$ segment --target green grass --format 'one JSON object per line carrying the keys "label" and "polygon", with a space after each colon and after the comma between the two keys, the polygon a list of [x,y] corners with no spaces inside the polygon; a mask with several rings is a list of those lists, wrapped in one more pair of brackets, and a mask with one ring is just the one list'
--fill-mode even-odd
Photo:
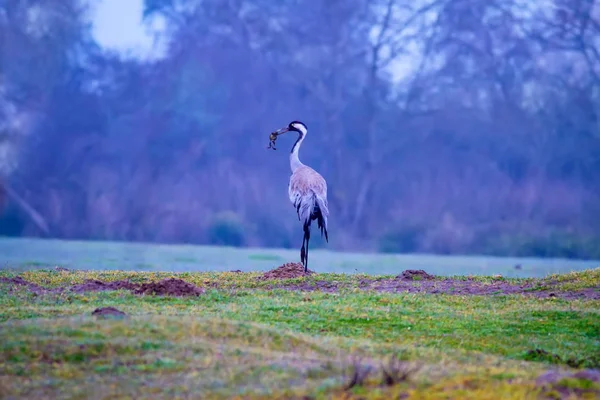
{"label": "green grass", "polygon": [[[22,270],[46,268],[57,265],[70,268],[106,270],[173,271],[214,271],[221,272],[233,270],[252,271],[267,271],[285,262],[299,261],[299,249],[232,248],[212,246],[167,245],[136,243],[0,238],[0,267],[18,268]],[[395,275],[406,269],[423,269],[434,275],[490,275],[499,274],[506,277],[543,277],[551,273],[564,273],[598,267],[600,261],[587,261],[552,259],[488,257],[480,256],[442,256],[418,254],[364,254],[333,252],[329,247],[324,249],[314,248],[310,253],[310,268],[318,272],[353,274],[357,273]],[[514,269],[518,263],[523,269]]]}
{"label": "green grass", "polygon": [[[95,390],[97,397],[191,398],[301,398],[306,395],[321,398],[392,398],[403,393],[415,398],[537,398],[544,389],[535,384],[536,377],[550,368],[571,371],[571,366],[600,368],[600,301],[542,299],[520,296],[466,296],[376,293],[357,289],[364,275],[322,274],[292,281],[328,280],[342,287],[338,293],[302,292],[269,289],[269,283],[256,280],[260,273],[153,273],[122,271],[60,272],[34,269],[20,274],[24,279],[48,288],[65,287],[89,279],[147,281],[176,276],[207,289],[205,294],[195,298],[136,296],[127,291],[74,293],[67,292],[36,295],[23,287],[9,292],[7,283],[0,283],[0,392],[19,398],[87,398]],[[600,268],[593,270],[549,277],[539,282],[558,281],[562,291],[600,286]],[[409,379],[390,386],[382,385],[382,367],[392,356],[406,363],[400,369],[418,368]],[[96,307],[113,306],[129,314],[125,319],[99,319],[90,315]],[[349,390],[344,389],[354,369],[371,366],[373,372],[359,385]],[[589,381],[567,379],[561,390],[568,386],[575,393],[588,393],[599,388]],[[0,271],[0,277],[12,277],[17,271]],[[498,278],[479,277],[485,283]]]}

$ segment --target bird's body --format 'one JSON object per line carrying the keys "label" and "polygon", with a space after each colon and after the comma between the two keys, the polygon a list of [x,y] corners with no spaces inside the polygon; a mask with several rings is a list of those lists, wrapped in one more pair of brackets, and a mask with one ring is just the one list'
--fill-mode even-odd
{"label": "bird's body", "polygon": [[329,214],[327,200],[327,184],[323,177],[313,169],[304,165],[295,170],[291,175],[288,190],[290,200],[296,209],[299,220],[304,224],[310,225],[311,221],[317,220],[318,227],[328,242],[327,221]]}
{"label": "bird's body", "polygon": [[316,220],[317,224],[322,236],[324,235],[328,243],[328,231],[327,224],[329,214],[327,196],[327,184],[324,178],[312,168],[305,165],[299,160],[298,153],[302,143],[307,133],[306,125],[298,121],[292,121],[289,126],[278,131],[280,133],[291,131],[296,131],[299,135],[291,151],[290,158],[290,165],[292,173],[289,181],[288,190],[289,199],[295,208],[300,222],[302,223],[304,235],[301,250],[301,260],[307,272],[308,268],[308,245],[310,238],[311,223]]}

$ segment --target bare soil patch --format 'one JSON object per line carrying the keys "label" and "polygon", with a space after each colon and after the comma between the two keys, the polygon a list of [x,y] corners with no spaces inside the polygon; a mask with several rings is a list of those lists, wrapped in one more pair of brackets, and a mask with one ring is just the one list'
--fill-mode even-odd
{"label": "bare soil patch", "polygon": [[145,283],[134,290],[135,294],[159,295],[174,296],[197,296],[204,293],[204,289],[180,279],[170,278],[155,282]]}
{"label": "bare soil patch", "polygon": [[379,291],[380,292],[399,292],[441,294],[470,295],[498,295],[523,294],[543,298],[582,299],[600,299],[600,288],[590,288],[574,291],[566,291],[554,290],[553,285],[539,286],[539,284],[527,283],[519,285],[500,280],[492,283],[484,283],[473,280],[443,279],[408,280],[404,277],[415,275],[402,273],[396,279],[379,281],[364,281],[360,284],[362,289]]}
{"label": "bare soil patch", "polygon": [[151,282],[140,284],[133,283],[125,280],[106,282],[95,280],[86,280],[83,284],[75,285],[70,288],[73,292],[80,293],[91,291],[116,290],[126,289],[135,294],[140,295],[178,296],[197,296],[205,292],[199,287],[180,279],[174,278],[170,278],[155,282]]}
{"label": "bare soil patch", "polygon": [[[484,283],[469,279],[464,280],[460,279],[442,278],[431,275],[422,270],[406,270],[392,279],[362,279],[359,283],[359,288],[365,290],[371,290],[379,292],[394,293],[406,292],[411,293],[438,294],[467,295],[503,295],[520,294],[542,298],[550,298],[596,300],[600,299],[600,288],[589,288],[572,291],[559,290],[556,286],[557,282],[545,282],[541,286],[539,282],[533,283],[515,284],[502,280],[491,283]],[[344,286],[335,282],[323,281],[311,281],[294,284],[283,284],[276,287],[291,290],[335,292]]]}
{"label": "bare soil patch", "polygon": [[19,276],[15,276],[17,277],[9,278],[1,277],[0,280],[1,283],[6,283],[10,284],[14,287],[15,286],[24,286],[29,290],[34,293],[39,294],[46,292],[47,290],[34,283],[27,281]]}
{"label": "bare soil patch", "polygon": [[298,278],[308,276],[316,272],[309,270],[306,273],[304,270],[304,266],[300,263],[287,263],[278,267],[263,274],[259,279],[262,280],[288,279]]}
{"label": "bare soil patch", "polygon": [[32,292],[37,294],[54,293],[63,292],[65,289],[79,294],[92,291],[124,290],[128,290],[134,294],[141,295],[180,296],[197,296],[204,293],[204,289],[180,279],[172,278],[166,279],[156,282],[152,282],[140,284],[133,283],[126,280],[112,281],[106,282],[98,280],[87,280],[82,283],[66,288],[47,289],[30,282],[19,276],[11,278],[0,278],[0,283],[8,283],[14,286],[24,286]]}
{"label": "bare soil patch", "polygon": [[600,394],[600,370],[584,369],[574,373],[570,373],[555,371],[548,371],[538,377],[535,384],[543,389],[543,393],[549,398],[568,398],[574,397],[597,398]]}
{"label": "bare soil patch", "polygon": [[91,313],[93,316],[100,317],[113,317],[122,318],[127,316],[128,315],[124,312],[113,307],[105,307],[103,308],[97,308]]}
{"label": "bare soil patch", "polygon": [[84,283],[72,286],[70,290],[77,293],[81,293],[91,291],[118,290],[124,289],[127,290],[135,290],[140,286],[125,280],[105,282],[97,280],[86,280]]}
{"label": "bare soil patch", "polygon": [[318,291],[332,293],[336,292],[340,290],[340,286],[337,282],[323,281],[314,281],[310,282],[306,282],[295,284],[288,284],[276,285],[272,288],[279,288],[288,290],[307,291]]}
{"label": "bare soil patch", "polygon": [[[390,293],[407,293],[470,295],[506,295],[519,294],[541,298],[557,298],[569,300],[577,299],[584,300],[600,300],[600,287],[591,287],[570,291],[561,290],[558,282],[543,280],[533,280],[519,285],[500,279],[490,282],[479,282],[471,278],[465,279],[444,278],[432,275],[422,270],[406,270],[392,279],[370,278],[361,278],[358,283],[359,289]],[[119,290],[124,289],[138,295],[187,296],[197,296],[205,292],[205,289],[176,278],[165,279],[160,281],[140,284],[124,280],[108,282],[97,280],[87,280],[83,283],[64,288],[47,289],[18,276],[10,278],[0,278],[0,282],[23,287],[36,294],[58,293],[68,290],[79,294],[90,291]],[[287,290],[333,292],[346,288],[356,287],[356,283],[311,279],[295,283],[275,282],[267,288],[279,288]],[[261,281],[274,281],[305,277],[316,274],[310,270],[305,274],[302,263],[286,263],[257,277]],[[218,289],[220,285],[216,282],[209,282],[210,286]]]}

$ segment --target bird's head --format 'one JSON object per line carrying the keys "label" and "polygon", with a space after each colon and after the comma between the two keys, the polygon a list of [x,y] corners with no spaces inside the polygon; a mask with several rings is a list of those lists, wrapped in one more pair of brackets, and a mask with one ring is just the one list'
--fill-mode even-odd
{"label": "bird's head", "polygon": [[295,121],[290,122],[287,126],[276,131],[277,134],[282,134],[284,133],[293,131],[298,132],[301,137],[305,136],[307,132],[307,128],[305,124],[303,122],[295,120]]}

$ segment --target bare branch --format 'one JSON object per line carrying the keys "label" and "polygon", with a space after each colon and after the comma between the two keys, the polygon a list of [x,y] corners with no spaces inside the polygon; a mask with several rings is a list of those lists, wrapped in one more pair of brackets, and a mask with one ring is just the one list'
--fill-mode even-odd
{"label": "bare branch", "polygon": [[51,233],[46,222],[42,216],[26,201],[13,189],[5,183],[0,185],[0,190],[4,189],[7,194],[9,198],[13,200],[17,206],[21,208],[22,210],[40,230],[46,234]]}

